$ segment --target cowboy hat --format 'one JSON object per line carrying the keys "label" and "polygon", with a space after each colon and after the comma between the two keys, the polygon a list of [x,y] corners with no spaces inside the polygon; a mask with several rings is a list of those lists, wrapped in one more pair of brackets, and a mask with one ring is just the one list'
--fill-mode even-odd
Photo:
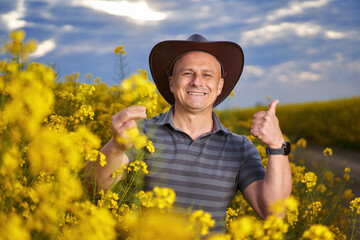
{"label": "cowboy hat", "polygon": [[244,61],[243,51],[239,45],[233,42],[225,41],[209,41],[204,37],[198,34],[193,34],[186,40],[169,40],[158,43],[152,49],[149,56],[149,64],[151,73],[154,81],[160,93],[169,104],[173,105],[175,102],[174,95],[170,90],[168,77],[172,75],[172,67],[177,59],[186,52],[197,51],[201,51],[206,52],[214,56],[219,62],[221,66],[222,76],[224,79],[224,85],[221,93],[214,102],[214,107],[223,101],[231,92],[239,79],[243,69]]}

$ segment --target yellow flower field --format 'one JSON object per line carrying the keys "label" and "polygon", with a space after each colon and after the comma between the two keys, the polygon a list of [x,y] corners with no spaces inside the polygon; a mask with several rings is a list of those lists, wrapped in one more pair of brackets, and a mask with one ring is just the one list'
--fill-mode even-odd
{"label": "yellow flower field", "polygon": [[[226,213],[226,231],[221,234],[210,234],[214,222],[211,215],[203,211],[175,210],[176,194],[172,189],[155,187],[150,193],[141,191],[142,178],[148,173],[147,165],[142,161],[143,157],[156,151],[152,143],[135,128],[128,132],[129,138],[116,140],[134,143],[139,158],[128,166],[124,166],[113,173],[113,178],[125,172],[125,178],[106,192],[87,192],[82,169],[87,161],[99,161],[103,167],[107,159],[98,151],[111,136],[111,116],[128,106],[138,104],[146,106],[149,118],[169,109],[167,103],[156,91],[156,87],[149,81],[145,71],[140,70],[127,78],[118,85],[109,86],[97,78],[93,79],[91,74],[86,74],[87,83],[82,83],[80,74],[75,73],[69,74],[60,82],[56,81],[57,75],[52,67],[33,62],[28,62],[29,54],[36,49],[36,40],[24,41],[26,33],[20,30],[9,34],[9,41],[3,44],[3,58],[0,62],[0,231],[0,239],[188,239],[344,239],[360,239],[359,223],[360,217],[360,197],[354,195],[349,187],[351,180],[351,168],[344,168],[343,175],[337,176],[325,167],[332,154],[332,148],[324,149],[324,163],[306,164],[308,160],[297,157],[297,150],[306,148],[306,139],[296,136],[299,140],[292,144],[293,152],[290,156],[293,179],[292,197],[273,204],[272,209],[274,215],[262,221],[238,192]],[[246,127],[250,121],[231,119],[225,117],[225,125],[236,132],[239,126]],[[267,160],[264,146],[259,144],[253,137],[247,136],[256,144],[266,167]],[[114,49],[115,54],[125,54],[124,47],[120,46]],[[280,219],[276,214],[286,209],[286,218]]]}

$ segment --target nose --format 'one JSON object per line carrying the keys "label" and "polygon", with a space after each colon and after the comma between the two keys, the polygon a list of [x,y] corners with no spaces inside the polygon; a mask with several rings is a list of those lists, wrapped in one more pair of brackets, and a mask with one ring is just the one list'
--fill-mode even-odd
{"label": "nose", "polygon": [[195,75],[194,73],[190,83],[192,86],[202,86],[203,84],[203,82],[200,74],[195,73]]}

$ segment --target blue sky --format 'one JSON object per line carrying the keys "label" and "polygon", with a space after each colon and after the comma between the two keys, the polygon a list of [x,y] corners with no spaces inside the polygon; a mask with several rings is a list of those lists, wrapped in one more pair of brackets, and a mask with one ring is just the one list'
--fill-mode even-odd
{"label": "blue sky", "polygon": [[36,38],[39,43],[38,51],[32,56],[32,60],[46,64],[55,63],[61,76],[75,72],[79,72],[84,82],[86,73],[91,73],[110,85],[118,83],[116,71],[116,57],[112,51],[116,46],[124,45],[126,53],[127,73],[131,73],[139,69],[147,70],[151,79],[148,64],[148,55],[154,45],[160,41],[171,39],[183,40],[194,33],[200,33],[210,40],[219,40],[234,41],[242,47],[245,55],[245,69],[235,89],[235,97],[226,99],[219,107],[223,108],[236,106],[247,107],[265,101],[266,96],[280,99],[281,103],[317,101],[355,96],[360,96],[360,0],[324,0],[292,1],[278,0],[270,1],[260,0],[256,1],[248,0],[243,1],[225,0],[194,0],[190,1],[178,0],[127,1],[119,0],[102,1],[82,0],[0,0],[0,44],[7,42],[9,31],[20,28],[25,30],[28,38]]}

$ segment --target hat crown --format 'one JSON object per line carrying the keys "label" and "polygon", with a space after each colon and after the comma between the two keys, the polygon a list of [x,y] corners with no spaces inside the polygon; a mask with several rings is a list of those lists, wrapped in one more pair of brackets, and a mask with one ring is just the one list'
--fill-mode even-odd
{"label": "hat crown", "polygon": [[187,38],[187,41],[204,42],[208,42],[208,40],[206,38],[199,34],[195,34],[191,35],[191,36]]}

